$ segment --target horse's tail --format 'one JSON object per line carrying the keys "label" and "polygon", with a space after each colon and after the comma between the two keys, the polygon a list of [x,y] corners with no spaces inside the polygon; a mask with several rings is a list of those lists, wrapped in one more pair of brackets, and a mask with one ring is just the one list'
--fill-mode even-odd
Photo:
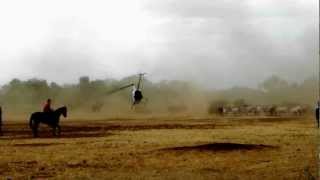
{"label": "horse's tail", "polygon": [[30,116],[29,123],[30,128],[34,127],[33,126],[33,114]]}

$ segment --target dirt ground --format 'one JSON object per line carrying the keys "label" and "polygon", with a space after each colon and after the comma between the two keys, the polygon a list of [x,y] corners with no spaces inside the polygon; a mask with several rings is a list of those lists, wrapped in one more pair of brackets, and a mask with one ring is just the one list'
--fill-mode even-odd
{"label": "dirt ground", "polygon": [[317,164],[317,130],[314,126],[314,120],[310,118],[298,118],[294,117],[280,118],[229,117],[225,118],[220,117],[202,118],[169,118],[113,119],[102,119],[98,120],[90,119],[61,119],[62,133],[60,137],[53,137],[49,128],[43,125],[40,130],[39,138],[33,138],[27,122],[19,121],[5,122],[3,129],[5,133],[0,138],[0,179],[136,179],[270,179],[306,179],[318,177]]}

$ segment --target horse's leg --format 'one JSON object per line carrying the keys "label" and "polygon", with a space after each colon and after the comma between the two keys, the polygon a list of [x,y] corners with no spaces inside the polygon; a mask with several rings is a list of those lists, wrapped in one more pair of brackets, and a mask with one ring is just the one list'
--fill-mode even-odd
{"label": "horse's leg", "polygon": [[33,137],[38,137],[38,129],[39,123],[38,122],[34,122],[32,129],[33,133]]}
{"label": "horse's leg", "polygon": [[58,131],[58,135],[59,137],[61,133],[61,129],[60,125],[55,126],[57,127]]}
{"label": "horse's leg", "polygon": [[52,125],[53,135],[54,136],[56,136],[56,126]]}

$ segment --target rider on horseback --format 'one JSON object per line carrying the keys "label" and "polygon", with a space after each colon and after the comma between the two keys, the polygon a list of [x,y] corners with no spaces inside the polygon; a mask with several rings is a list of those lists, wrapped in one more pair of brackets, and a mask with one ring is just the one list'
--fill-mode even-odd
{"label": "rider on horseback", "polygon": [[316,119],[317,123],[317,127],[320,128],[320,100],[319,100],[316,107],[315,112]]}
{"label": "rider on horseback", "polygon": [[43,112],[53,112],[54,111],[51,107],[51,99],[50,98],[48,99],[47,100],[43,108]]}
{"label": "rider on horseback", "polygon": [[2,109],[0,105],[0,135],[2,135]]}

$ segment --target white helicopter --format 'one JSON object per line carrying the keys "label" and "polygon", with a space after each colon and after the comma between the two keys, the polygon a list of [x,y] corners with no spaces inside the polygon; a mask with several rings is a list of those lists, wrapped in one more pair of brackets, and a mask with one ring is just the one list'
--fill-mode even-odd
{"label": "white helicopter", "polygon": [[109,92],[108,91],[108,95],[110,95],[117,92],[127,88],[132,87],[132,108],[135,105],[139,104],[142,101],[143,97],[143,96],[141,88],[143,77],[146,73],[141,73],[137,75],[139,76],[138,82],[136,87],[134,83],[131,83],[131,84],[120,87]]}

